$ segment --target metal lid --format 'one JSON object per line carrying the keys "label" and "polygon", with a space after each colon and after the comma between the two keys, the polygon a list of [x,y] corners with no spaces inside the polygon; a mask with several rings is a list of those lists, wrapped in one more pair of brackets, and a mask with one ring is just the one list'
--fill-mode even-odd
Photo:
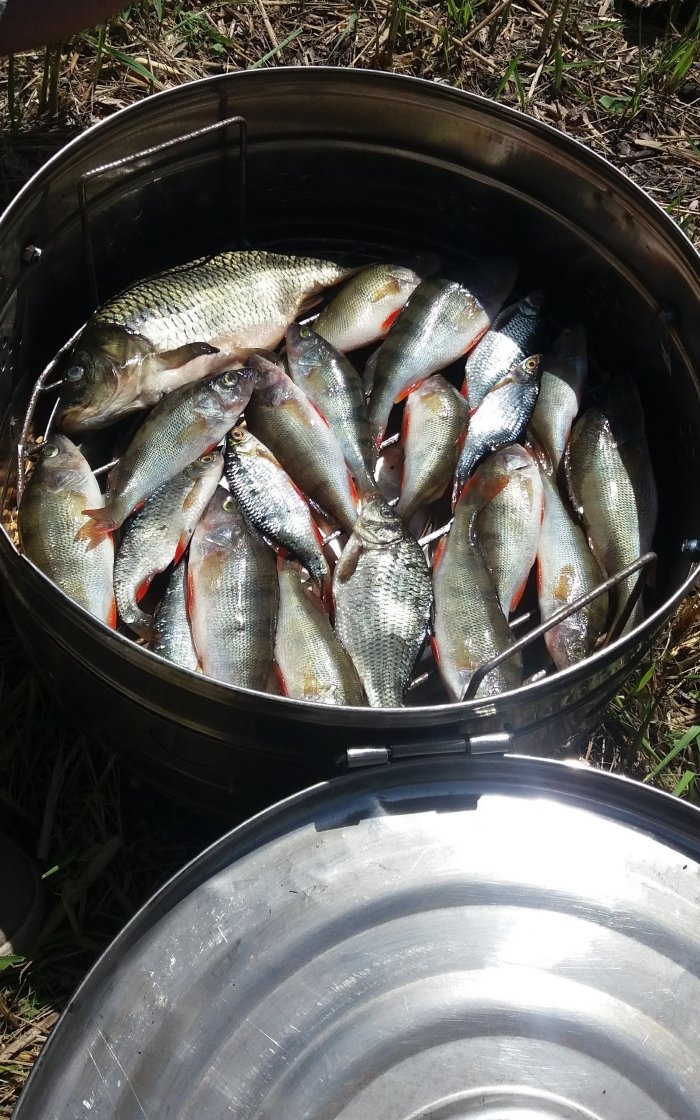
{"label": "metal lid", "polygon": [[700,811],[632,782],[561,764],[508,757],[409,763],[358,773],[295,796],[234,830],[177,875],[127,926],[78,990],[35,1069],[16,1113],[16,1120],[115,1119],[398,1120],[568,1120],[700,1118]]}

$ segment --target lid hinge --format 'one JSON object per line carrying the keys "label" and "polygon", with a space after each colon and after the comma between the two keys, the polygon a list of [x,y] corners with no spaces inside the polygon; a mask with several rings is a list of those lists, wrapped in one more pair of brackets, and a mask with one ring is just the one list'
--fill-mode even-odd
{"label": "lid hinge", "polygon": [[387,746],[372,746],[348,748],[345,755],[346,766],[350,769],[387,764],[392,761],[410,758],[424,758],[457,754],[470,755],[505,754],[511,746],[511,735],[505,731],[462,738],[439,740],[427,737],[422,741],[418,741],[392,744]]}

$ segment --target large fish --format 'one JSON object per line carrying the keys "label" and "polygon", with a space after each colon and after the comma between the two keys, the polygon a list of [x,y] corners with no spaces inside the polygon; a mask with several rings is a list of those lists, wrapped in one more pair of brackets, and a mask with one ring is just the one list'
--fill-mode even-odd
{"label": "large fish", "polygon": [[153,618],[137,605],[147,592],[154,577],[182,556],[201,516],[217,488],[223,469],[223,455],[218,451],[205,454],[155,491],[128,524],[117,551],[114,569],[115,594],[120,617],[132,630],[146,638],[153,637]]}
{"label": "large fish", "polygon": [[544,293],[536,291],[500,312],[487,332],[470,353],[466,362],[463,395],[467,398],[470,410],[474,411],[484,399],[487,393],[515,367],[538,350],[543,326]]}
{"label": "large fish", "polygon": [[532,356],[513,368],[503,380],[491,389],[475,412],[470,417],[466,437],[457,465],[453,490],[453,506],[456,502],[462,488],[479,462],[488,452],[518,441],[524,434],[538,395],[540,356]]}
{"label": "large fish", "polygon": [[543,492],[538,465],[526,449],[516,444],[502,448],[485,460],[481,468],[484,479],[506,475],[509,481],[483,509],[476,519],[476,532],[479,545],[494,579],[501,607],[506,618],[515,610],[523,594],[528,577],[536,559],[543,512]]}
{"label": "large fish", "polygon": [[369,345],[385,337],[391,327],[398,317],[410,295],[421,281],[421,277],[411,269],[395,265],[380,263],[362,270],[344,285],[318,317],[314,325],[315,331],[329,342],[337,351],[348,352]]}
{"label": "large fish", "polygon": [[349,653],[361,679],[370,705],[381,707],[398,707],[403,705],[403,698],[416,660],[425,642],[432,600],[430,574],[422,550],[381,496],[366,500],[352,534],[336,565],[333,581],[333,594],[336,612],[335,626],[338,637]]}
{"label": "large fish", "polygon": [[373,379],[369,410],[371,430],[375,453],[379,450],[393,405],[402,399],[413,387],[432,374],[446,367],[469,350],[486,331],[511,288],[515,278],[516,263],[508,258],[498,258],[482,263],[466,284],[438,278],[426,280],[415,289],[402,313],[379,349],[373,363]]}
{"label": "large fish", "polygon": [[[597,561],[592,553],[581,528],[575,521],[556,484],[551,463],[546,454],[538,455],[544,496],[544,516],[537,550],[538,596],[541,621],[545,622],[555,613],[596,588],[605,578]],[[563,669],[590,655],[605,630],[608,608],[608,595],[604,594],[545,633],[545,643],[557,669]]]}
{"label": "large fish", "polygon": [[561,481],[561,467],[575,417],[578,413],[587,373],[586,333],[581,324],[562,332],[549,353],[543,357],[538,398],[529,424],[539,444],[543,449],[552,465],[555,479]]}
{"label": "large fish", "polygon": [[65,436],[54,434],[37,452],[38,460],[27,483],[18,512],[18,527],[22,552],[73,600],[111,628],[116,626],[117,615],[113,586],[114,549],[111,538],[103,538],[98,547],[90,549],[80,535],[85,521],[83,514],[86,505],[98,506],[102,501],[100,489],[87,461],[75,445]]}
{"label": "large fish", "polygon": [[286,347],[290,375],[297,387],[303,391],[326,419],[337,439],[361,495],[376,491],[376,484],[373,476],[368,413],[361,378],[350,361],[311,328],[292,324],[287,330]]}
{"label": "large fish", "polygon": [[[599,397],[574,425],[569,446],[568,477],[571,494],[583,522],[593,551],[607,576],[611,577],[650,550],[658,513],[658,497],[645,432],[642,405],[634,383],[628,376],[620,375],[612,380]],[[613,596],[615,605],[613,627],[617,621],[637,580],[637,574],[618,584]],[[643,608],[640,600],[622,632],[626,632],[644,620]]]}
{"label": "large fish", "polygon": [[404,449],[404,462],[400,499],[395,511],[408,524],[418,508],[441,497],[452,478],[466,428],[468,413],[467,405],[455,388],[437,373],[419,385],[407,396],[402,423],[402,441]]}
{"label": "large fish", "polygon": [[260,356],[254,355],[250,360],[257,374],[255,389],[246,412],[246,420],[249,428],[271,451],[300,489],[347,532],[351,531],[357,516],[357,495],[340,445],[329,425],[307,397],[279,367]]}
{"label": "large fish", "polygon": [[187,608],[188,587],[186,562],[184,558],[171,572],[166,590],[154,618],[153,629],[152,651],[183,668],[196,671],[199,665],[199,659],[193,643]]}
{"label": "large fish", "polygon": [[[456,506],[453,523],[447,536],[440,541],[433,563],[433,581],[435,598],[433,652],[441,676],[451,700],[461,701],[475,671],[483,664],[504,651],[515,641],[501,607],[495,583],[478,543],[476,525],[479,514],[508,484],[510,476],[506,464],[496,471],[492,460],[487,460],[468,482]],[[477,697],[492,696],[519,687],[522,680],[521,656],[513,655],[484,677],[476,692]]]}
{"label": "large fish", "polygon": [[298,563],[280,558],[278,562],[278,574],[280,598],[275,645],[275,657],[284,694],[294,699],[329,705],[363,705],[365,702],[361,683],[351,659],[334,632],[321,602],[316,595],[303,585]]}
{"label": "large fish", "polygon": [[64,362],[59,421],[67,432],[104,427],[128,412],[152,406],[166,393],[192,380],[242,364],[252,349],[276,347],[293,318],[317,303],[318,293],[355,273],[326,260],[281,255],[261,250],[242,250],[201,258],[142,280],[103,305],[90,319]]}
{"label": "large fish", "polygon": [[132,512],[161,485],[218,443],[237,420],[250,398],[255,377],[253,369],[245,369],[225,372],[205,381],[184,386],[170,394],[149,414],[109,476],[104,506],[83,511],[92,520],[84,526],[83,536],[95,544],[103,535],[119,527]]}
{"label": "large fish", "polygon": [[255,530],[249,527],[233,496],[220,487],[211,500],[192,537],[188,563],[188,604],[193,640],[204,674],[233,685],[265,691],[272,666],[278,602],[278,585],[274,554]]}
{"label": "large fish", "polygon": [[267,447],[243,427],[233,429],[227,438],[225,450],[225,469],[230,488],[249,523],[273,543],[287,550],[300,560],[323,590],[326,586],[330,569],[323,553],[320,532],[311,515],[307,501]]}

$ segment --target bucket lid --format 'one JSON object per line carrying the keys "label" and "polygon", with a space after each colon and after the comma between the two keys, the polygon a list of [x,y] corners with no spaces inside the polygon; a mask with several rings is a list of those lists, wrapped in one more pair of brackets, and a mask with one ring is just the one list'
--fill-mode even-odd
{"label": "bucket lid", "polygon": [[635,783],[565,764],[511,757],[413,762],[353,774],[293,796],[232,831],[185,868],[140,911],[97,963],[74,997],[35,1068],[15,1114],[16,1120],[52,1119],[289,1120],[573,1120],[607,1118],[698,1120],[700,1110],[700,811]]}

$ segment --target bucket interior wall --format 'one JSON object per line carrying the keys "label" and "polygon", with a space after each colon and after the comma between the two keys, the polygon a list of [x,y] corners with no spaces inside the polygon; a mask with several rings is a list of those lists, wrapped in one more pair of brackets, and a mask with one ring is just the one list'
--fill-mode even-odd
{"label": "bucket interior wall", "polygon": [[[209,80],[143,102],[67,148],[6,216],[0,242],[0,458],[11,481],[17,440],[32,384],[47,362],[95,309],[76,188],[82,173],[241,112],[248,122],[245,192],[241,197],[239,137],[235,124],[90,178],[85,189],[100,301],[150,272],[226,248],[250,246],[340,256],[352,262],[432,251],[442,256],[446,273],[484,255],[512,254],[520,263],[517,294],[544,287],[557,324],[586,323],[593,379],[622,371],[632,373],[641,391],[660,500],[657,577],[646,601],[660,623],[690,572],[690,560],[680,552],[683,540],[700,536],[700,314],[700,277],[694,252],[682,235],[642,194],[584,150],[511,111],[428,84],[378,75],[280,70]],[[213,684],[166,668],[130,643],[100,633],[13,561],[8,540],[0,541],[1,567],[10,580],[10,611],[57,693],[67,696],[89,681],[93,696],[127,719],[95,722],[93,732],[113,745],[134,736],[145,768],[198,778],[204,803],[216,787],[230,787],[262,758],[255,780],[265,782],[276,758],[277,795],[329,774],[347,745],[486,732],[527,730],[536,752],[547,727],[564,739],[590,722],[653,637],[653,627],[587,665],[519,691],[505,704],[446,705],[390,715],[354,709],[338,723],[332,715]],[[23,263],[22,250],[32,244],[43,250],[35,264]],[[52,636],[40,650],[39,615]]]}

